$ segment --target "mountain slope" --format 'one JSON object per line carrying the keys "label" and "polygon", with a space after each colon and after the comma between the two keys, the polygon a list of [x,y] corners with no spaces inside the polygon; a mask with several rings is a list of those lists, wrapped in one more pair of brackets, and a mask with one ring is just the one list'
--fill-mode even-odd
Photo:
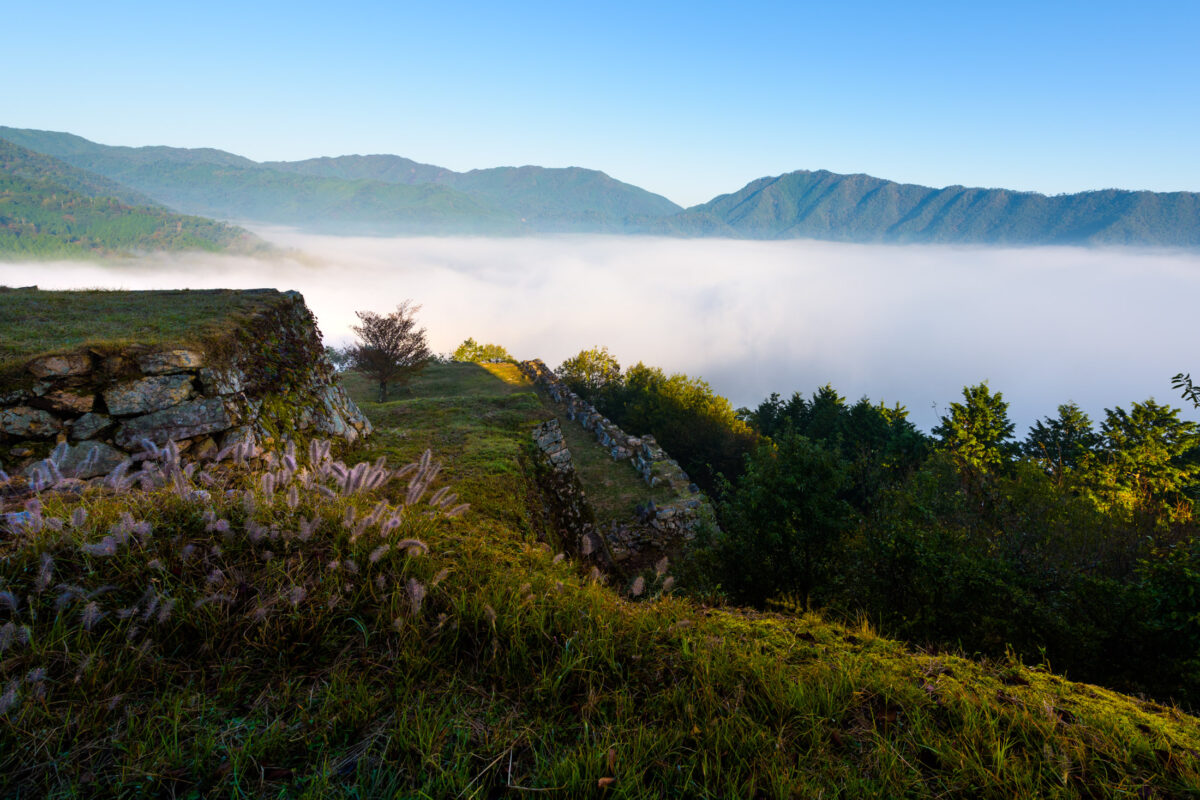
{"label": "mountain slope", "polygon": [[939,243],[1029,245],[1111,245],[1200,247],[1200,193],[1106,190],[1054,196],[1008,190],[952,186],[939,189],[895,182],[860,174],[800,171],[755,180],[737,191],[683,211],[667,199],[594,170],[580,168],[506,167],[458,172],[392,155],[345,156],[289,162],[256,162],[221,150],[160,147],[110,147],[71,134],[0,127],[0,137],[120,182],[168,206],[189,213],[290,225],[330,233],[426,234],[508,234],[562,232],[630,233],[763,239],[810,238],[863,243]]}
{"label": "mountain slope", "polygon": [[167,205],[189,213],[301,226],[315,230],[349,233],[510,233],[564,231],[623,232],[627,217],[672,214],[682,210],[671,201],[593,170],[531,167],[489,169],[458,173],[396,156],[349,156],[260,164],[220,150],[159,147],[132,148],[103,146],[70,134],[0,127],[0,137],[125,183]]}
{"label": "mountain slope", "polygon": [[0,255],[37,256],[70,256],[158,251],[196,250],[245,252],[265,247],[261,241],[241,229],[210,220],[175,214],[154,205],[148,198],[117,183],[0,139]]}
{"label": "mountain slope", "polygon": [[558,228],[568,230],[579,227],[600,230],[622,228],[630,217],[671,215],[683,210],[668,199],[614,179],[603,172],[576,167],[548,168],[534,166],[490,168],[460,173],[397,156],[383,155],[350,156],[292,162],[268,162],[267,167],[314,176],[353,180],[362,179],[409,184],[430,183],[450,187],[492,206],[508,210],[523,218],[523,222],[543,230]]}
{"label": "mountain slope", "polygon": [[812,238],[860,242],[916,242],[1006,244],[1094,244],[1200,246],[1200,195],[1191,192],[1163,193],[1106,190],[1051,197],[1035,193],[953,186],[940,189],[893,182],[864,175],[841,175],[824,171],[798,171],[776,177],[759,179],[735,192],[687,210],[673,223],[681,230],[697,229],[708,219],[720,220],[738,235],[750,238]]}
{"label": "mountain slope", "polygon": [[156,205],[152,199],[121,184],[94,173],[74,167],[60,160],[17,145],[5,139],[0,139],[0,170],[11,177],[50,182],[88,197],[109,197],[127,205],[151,207]]}

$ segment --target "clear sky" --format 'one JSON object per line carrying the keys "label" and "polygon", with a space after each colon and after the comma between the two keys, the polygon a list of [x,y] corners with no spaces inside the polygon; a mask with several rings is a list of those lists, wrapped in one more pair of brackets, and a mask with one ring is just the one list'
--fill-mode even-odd
{"label": "clear sky", "polygon": [[960,183],[1056,193],[1108,187],[1200,191],[1200,2],[1112,2],[749,2],[356,2],[89,2],[5,3],[0,35],[6,78],[0,86],[0,125],[70,131],[105,144],[215,146],[259,160],[384,152],[456,169],[525,164],[590,166],[689,206],[737,189],[754,178],[803,168],[853,172],[936,186]]}

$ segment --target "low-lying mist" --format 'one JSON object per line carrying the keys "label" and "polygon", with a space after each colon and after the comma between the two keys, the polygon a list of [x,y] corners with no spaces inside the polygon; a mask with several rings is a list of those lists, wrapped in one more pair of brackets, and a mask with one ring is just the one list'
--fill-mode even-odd
{"label": "low-lying mist", "polygon": [[703,377],[736,405],[755,405],[771,392],[810,391],[827,382],[852,400],[862,395],[907,405],[914,423],[928,430],[965,385],[986,380],[1006,397],[1020,436],[1035,418],[1054,414],[1057,404],[1074,399],[1099,422],[1105,408],[1150,398],[1182,405],[1169,386],[1171,374],[1200,369],[1191,314],[1200,291],[1200,254],[1110,249],[1058,248],[1001,249],[940,246],[871,246],[808,241],[763,242],[588,236],[533,238],[340,238],[269,229],[255,231],[293,253],[271,258],[194,256],[154,257],[101,264],[78,262],[0,264],[0,284],[64,288],[273,288],[301,290],[331,344],[349,342],[355,310],[389,311],[407,297],[417,301],[434,351],[450,351],[466,337],[501,344],[519,358],[540,357],[552,366],[583,348],[604,343],[624,365],[639,361]]}

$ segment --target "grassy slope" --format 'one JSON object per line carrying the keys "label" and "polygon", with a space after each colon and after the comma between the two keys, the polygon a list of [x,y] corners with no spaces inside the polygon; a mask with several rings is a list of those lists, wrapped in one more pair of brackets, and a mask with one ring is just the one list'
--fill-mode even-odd
{"label": "grassy slope", "polygon": [[154,345],[179,343],[186,346],[199,346],[208,337],[227,329],[230,316],[251,312],[275,294],[222,290],[206,291],[172,290],[138,292],[98,290],[70,291],[42,291],[34,289],[0,289],[0,378],[40,355],[68,352],[92,346],[113,347],[131,343]]}
{"label": "grassy slope", "polygon": [[[448,463],[440,481],[451,482],[473,508],[457,520],[430,519],[411,507],[397,536],[420,536],[429,554],[366,557],[381,539],[372,531],[355,542],[341,521],[352,506],[360,516],[375,505],[376,496],[326,498],[299,491],[295,511],[257,486],[251,516],[277,533],[252,542],[240,493],[227,502],[217,483],[208,500],[163,491],[149,498],[48,500],[46,513],[65,519],[80,504],[91,512],[78,526],[0,543],[0,585],[20,599],[17,613],[0,605],[0,619],[31,627],[31,642],[0,655],[0,684],[19,698],[0,719],[0,793],[65,794],[90,792],[317,797],[497,797],[550,789],[551,796],[858,797],[1192,796],[1200,782],[1198,721],[1174,711],[1014,665],[912,653],[900,644],[808,617],[794,619],[707,607],[651,589],[651,598],[634,603],[538,544],[534,497],[518,460],[532,425],[548,413],[520,378],[504,370],[458,365],[430,368],[401,401],[364,405],[380,433],[357,457],[404,461],[429,446]],[[79,554],[79,542],[99,542],[124,507],[153,526],[153,535],[109,558]],[[83,584],[106,615],[85,632],[81,599],[56,610],[52,592],[37,594],[41,552],[55,558],[54,582]],[[166,623],[121,620],[115,609],[137,603],[148,585],[180,601]],[[317,535],[305,542],[291,535],[299,517],[319,520]],[[210,529],[200,512],[208,506],[231,524],[228,534]],[[419,609],[410,601],[412,580],[428,589]],[[405,488],[393,481],[382,494],[396,504]]]}

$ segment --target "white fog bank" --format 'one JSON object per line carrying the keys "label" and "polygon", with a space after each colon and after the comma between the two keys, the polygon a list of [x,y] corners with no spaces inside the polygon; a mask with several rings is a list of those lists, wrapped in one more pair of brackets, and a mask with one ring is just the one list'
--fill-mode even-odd
{"label": "white fog bank", "polygon": [[639,361],[703,377],[736,405],[755,405],[771,392],[809,392],[827,382],[853,400],[863,395],[907,405],[914,422],[927,430],[966,384],[986,380],[1005,395],[1020,436],[1035,418],[1054,414],[1057,404],[1074,399],[1098,421],[1106,408],[1148,398],[1183,405],[1170,388],[1170,375],[1200,369],[1191,314],[1200,295],[1200,254],[1083,248],[965,248],[946,246],[870,246],[807,241],[763,242],[588,236],[533,238],[341,238],[260,229],[261,236],[299,253],[281,258],[191,256],[141,259],[101,265],[81,262],[0,264],[0,286],[36,284],[43,288],[276,288],[302,291],[329,342],[347,342],[356,309],[388,312],[407,297],[417,302],[434,351],[450,351],[466,337],[501,344],[519,358],[540,357],[552,366],[583,348],[605,343],[624,366]]}

